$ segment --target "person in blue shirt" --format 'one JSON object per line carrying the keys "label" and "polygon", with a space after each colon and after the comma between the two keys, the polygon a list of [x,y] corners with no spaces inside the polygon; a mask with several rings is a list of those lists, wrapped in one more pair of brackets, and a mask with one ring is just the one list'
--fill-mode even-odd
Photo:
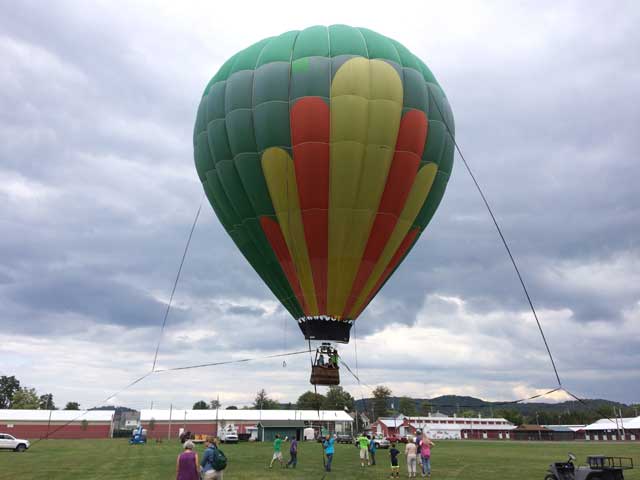
{"label": "person in blue shirt", "polygon": [[369,445],[370,459],[370,465],[376,465],[376,461],[375,457],[377,449],[375,441],[375,439],[371,437]]}
{"label": "person in blue shirt", "polygon": [[323,442],[324,452],[326,457],[325,470],[330,473],[334,452],[334,438],[328,434],[327,434]]}
{"label": "person in blue shirt", "polygon": [[216,454],[217,445],[215,437],[209,436],[206,439],[207,448],[206,448],[201,461],[201,471],[204,478],[216,478],[214,468],[213,466]]}

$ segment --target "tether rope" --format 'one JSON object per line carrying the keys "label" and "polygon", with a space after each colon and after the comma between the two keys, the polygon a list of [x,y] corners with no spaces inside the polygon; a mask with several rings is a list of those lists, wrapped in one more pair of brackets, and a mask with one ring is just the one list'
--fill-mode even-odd
{"label": "tether rope", "polygon": [[447,121],[436,99],[434,97],[434,103],[447,130],[463,163],[482,199],[490,215],[496,229],[506,250],[523,290],[538,327],[541,336],[549,357],[559,387],[563,386],[551,351],[549,346],[540,321],[522,276],[509,246],[485,195],[463,154]]}
{"label": "tether rope", "polygon": [[84,411],[67,422],[52,431],[48,431],[45,437],[35,440],[33,444],[50,437],[60,430],[79,420],[89,412],[94,411],[105,403],[139,383],[148,377],[159,373],[183,370],[201,368],[238,363],[243,363],[289,356],[305,354],[308,353],[308,350],[299,351],[276,354],[259,357],[247,358],[194,365],[153,370],[148,372],[134,380],[116,392],[111,394],[107,397],[92,407]]}
{"label": "tether rope", "polygon": [[184,250],[180,264],[175,279],[167,307],[164,316],[155,352],[151,370],[152,372],[156,370],[156,366],[159,350],[162,340],[164,331],[172,304],[173,299],[185,260],[190,244],[202,207],[204,196],[203,194],[192,225]]}

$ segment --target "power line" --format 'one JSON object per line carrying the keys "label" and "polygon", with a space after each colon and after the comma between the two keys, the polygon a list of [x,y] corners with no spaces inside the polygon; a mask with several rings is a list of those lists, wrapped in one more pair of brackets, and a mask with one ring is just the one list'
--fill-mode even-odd
{"label": "power line", "polygon": [[225,365],[237,363],[243,363],[267,359],[278,358],[309,353],[307,349],[302,351],[297,351],[285,353],[269,355],[261,357],[246,358],[234,360],[227,360],[223,361],[192,365],[169,368],[161,369],[157,369],[152,373],[159,373],[192,369],[203,368],[214,366]]}

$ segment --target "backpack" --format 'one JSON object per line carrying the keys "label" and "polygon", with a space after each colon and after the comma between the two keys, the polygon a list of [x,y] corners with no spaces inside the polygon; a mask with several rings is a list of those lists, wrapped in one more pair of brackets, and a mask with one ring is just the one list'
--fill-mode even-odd
{"label": "backpack", "polygon": [[212,466],[215,471],[221,471],[225,469],[227,465],[227,459],[223,452],[219,449],[215,449],[213,457]]}

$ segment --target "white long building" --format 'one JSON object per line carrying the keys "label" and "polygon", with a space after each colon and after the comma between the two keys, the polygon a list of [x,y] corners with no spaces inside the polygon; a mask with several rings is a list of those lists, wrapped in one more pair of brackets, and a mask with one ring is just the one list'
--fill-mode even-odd
{"label": "white long building", "polygon": [[302,430],[306,428],[323,429],[338,433],[353,433],[353,419],[346,411],[320,410],[270,410],[179,410],[175,409],[169,410],[141,410],[140,421],[151,438],[168,438],[177,437],[181,431],[188,431],[194,434],[209,435],[216,435],[224,429],[233,428],[238,434],[255,435],[259,424],[276,428]]}
{"label": "white long building", "polygon": [[582,438],[589,441],[617,441],[621,440],[640,441],[640,416],[636,417],[631,417],[614,419],[601,419],[591,424],[584,427],[578,431],[578,438]]}
{"label": "white long building", "polygon": [[417,416],[411,417],[400,415],[398,417],[380,418],[370,426],[372,433],[387,436],[396,435],[401,436],[415,435],[417,431],[424,433],[435,439],[510,439],[512,430],[517,427],[503,418],[490,418],[476,417],[472,418],[452,417],[437,413],[429,416]]}

